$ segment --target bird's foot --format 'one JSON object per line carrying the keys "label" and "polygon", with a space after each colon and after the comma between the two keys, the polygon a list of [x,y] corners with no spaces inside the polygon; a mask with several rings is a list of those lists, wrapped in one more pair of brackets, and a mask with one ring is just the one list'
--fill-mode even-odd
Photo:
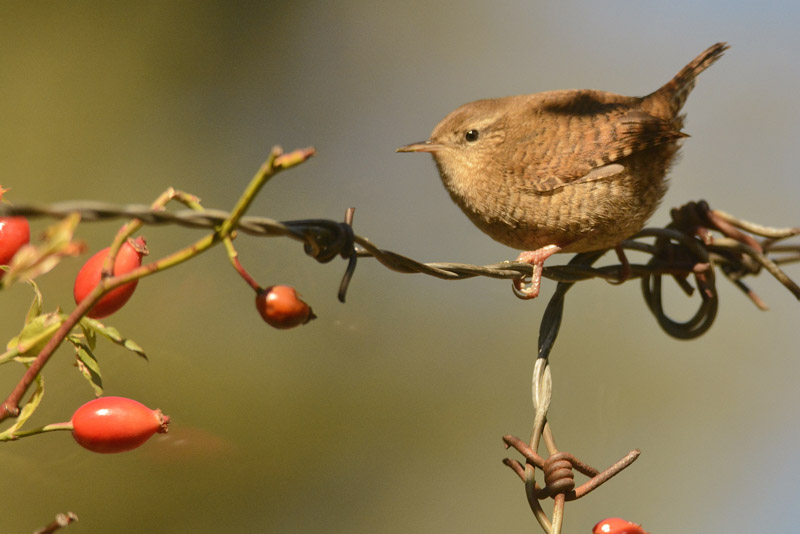
{"label": "bird's foot", "polygon": [[539,249],[520,253],[516,261],[518,262],[531,264],[533,267],[533,272],[529,280],[525,277],[513,280],[513,290],[516,296],[522,299],[532,299],[537,297],[540,289],[543,266],[544,261],[552,255],[560,251],[561,247],[554,245],[548,245]]}

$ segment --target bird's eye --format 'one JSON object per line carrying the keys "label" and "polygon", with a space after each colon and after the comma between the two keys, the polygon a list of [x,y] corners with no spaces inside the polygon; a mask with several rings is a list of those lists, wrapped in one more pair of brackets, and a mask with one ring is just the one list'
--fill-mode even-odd
{"label": "bird's eye", "polygon": [[471,143],[477,141],[479,137],[479,133],[478,130],[476,130],[472,129],[472,130],[467,131],[465,135],[465,139],[466,141]]}

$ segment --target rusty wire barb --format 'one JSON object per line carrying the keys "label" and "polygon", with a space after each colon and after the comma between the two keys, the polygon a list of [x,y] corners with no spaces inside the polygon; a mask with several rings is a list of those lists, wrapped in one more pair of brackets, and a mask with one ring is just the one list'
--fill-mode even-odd
{"label": "rusty wire barb", "polygon": [[[639,457],[640,451],[633,450],[620,460],[602,472],[580,461],[573,455],[558,449],[547,417],[552,395],[552,381],[549,360],[546,356],[542,358],[541,351],[535,362],[532,380],[532,402],[534,410],[534,421],[529,445],[516,437],[509,435],[502,437],[507,447],[512,447],[522,454],[526,460],[524,465],[516,459],[504,458],[503,463],[509,467],[520,477],[524,484],[527,501],[535,517],[544,531],[549,534],[560,534],[563,525],[566,502],[578,499],[586,495],[632,464]],[[544,511],[539,501],[548,498],[554,499],[552,519]],[[576,488],[574,478],[573,469],[589,477],[589,481]],[[536,454],[542,439],[549,454],[546,459]],[[537,468],[543,472],[544,486],[540,486],[535,480],[535,472]],[[555,300],[563,301],[563,295],[551,298],[551,303]],[[543,324],[548,321],[552,319],[543,319]]]}
{"label": "rusty wire barb", "polygon": [[[553,498],[560,493],[564,493],[566,502],[576,500],[588,494],[632,464],[640,455],[640,450],[632,450],[620,460],[608,468],[602,471],[582,462],[572,454],[565,452],[556,452],[545,459],[534,452],[529,445],[517,437],[510,435],[505,435],[503,440],[507,447],[514,448],[528,461],[544,472],[545,487],[541,487],[535,483],[535,495],[538,500]],[[509,467],[525,482],[525,467],[518,460],[507,458],[502,461]],[[591,479],[576,488],[575,483],[573,469]]]}
{"label": "rusty wire barb", "polygon": [[[738,219],[724,212],[710,209],[705,201],[689,203],[672,211],[672,221],[664,228],[648,228],[621,244],[621,249],[644,253],[652,256],[647,263],[593,267],[593,263],[607,251],[579,254],[566,265],[546,266],[542,276],[569,285],[561,287],[561,296],[575,282],[597,277],[615,283],[639,277],[645,302],[664,331],[675,338],[690,339],[699,336],[710,328],[716,316],[718,301],[714,272],[715,265],[761,309],[767,309],[764,303],[742,280],[766,270],[800,300],[800,287],[781,270],[780,265],[800,261],[800,244],[782,245],[783,240],[799,235],[800,228],[771,228]],[[483,266],[446,262],[423,263],[377,246],[364,237],[355,234],[352,228],[353,212],[350,208],[343,223],[322,218],[279,222],[265,217],[242,216],[237,231],[257,236],[286,237],[302,242],[306,253],[321,262],[328,262],[338,256],[348,260],[348,267],[339,290],[339,299],[343,301],[358,258],[372,257],[391,270],[403,273],[420,273],[447,280],[461,280],[478,276],[514,280],[532,275],[532,265],[507,261]],[[58,203],[47,206],[0,206],[0,216],[14,215],[62,218],[77,211],[84,221],[100,221],[122,218],[136,218],[147,224],[157,225],[172,224],[196,228],[215,228],[227,218],[228,212],[210,209],[202,211],[186,210],[171,211],[155,210],[143,205],[119,205],[82,201]],[[662,301],[662,278],[669,274],[688,296],[699,293],[700,302],[694,317],[683,323],[674,321],[664,311]],[[694,277],[694,286],[688,282],[688,276]],[[550,302],[556,309],[564,304]],[[654,238],[654,243],[645,242],[646,238]],[[720,233],[721,237],[712,236],[712,231]]]}
{"label": "rusty wire barb", "polygon": [[[508,435],[502,437],[506,447],[513,447],[526,459],[524,465],[516,459],[506,458],[502,462],[514,471],[523,481],[527,500],[532,512],[546,534],[560,534],[563,526],[566,502],[578,499],[588,494],[632,464],[640,454],[640,450],[633,450],[606,470],[600,471],[580,461],[573,455],[558,449],[547,417],[552,395],[552,381],[548,353],[554,342],[560,322],[564,291],[573,283],[560,282],[558,287],[562,290],[552,297],[542,322],[540,333],[540,350],[534,365],[532,381],[532,402],[535,416],[529,444],[514,436]],[[552,520],[543,509],[539,501],[552,497],[554,502]],[[573,469],[587,476],[591,479],[576,488]],[[579,263],[589,265],[601,256],[603,252],[581,258]],[[545,459],[537,454],[540,441],[544,441],[549,456]],[[538,484],[535,477],[537,468],[543,472],[544,486]],[[542,351],[543,343],[547,348]]]}

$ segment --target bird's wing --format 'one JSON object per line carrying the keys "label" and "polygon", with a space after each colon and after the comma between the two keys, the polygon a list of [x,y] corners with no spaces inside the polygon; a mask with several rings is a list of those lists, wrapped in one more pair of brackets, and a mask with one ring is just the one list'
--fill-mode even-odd
{"label": "bird's wing", "polygon": [[[623,170],[624,158],[641,151],[685,137],[672,123],[658,118],[638,109],[631,110],[628,106],[598,102],[593,106],[584,99],[578,109],[554,108],[543,108],[541,124],[546,125],[527,140],[519,143],[511,160],[525,163],[510,166],[505,172],[521,177],[521,186],[534,193],[546,193],[574,183],[609,179]],[[539,141],[542,137],[550,141]]]}

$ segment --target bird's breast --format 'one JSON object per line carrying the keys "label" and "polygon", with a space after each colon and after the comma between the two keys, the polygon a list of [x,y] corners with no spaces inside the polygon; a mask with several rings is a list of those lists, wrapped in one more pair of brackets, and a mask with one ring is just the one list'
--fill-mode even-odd
{"label": "bird's breast", "polygon": [[622,171],[610,177],[594,181],[575,181],[550,191],[538,192],[522,186],[522,177],[478,169],[466,174],[450,172],[446,165],[439,164],[441,178],[452,199],[476,226],[495,240],[518,250],[534,250],[552,244],[560,246],[563,252],[581,252],[612,247],[640,230],[655,210],[666,190],[665,176],[673,151],[665,159],[652,154],[635,155],[622,161]]}

